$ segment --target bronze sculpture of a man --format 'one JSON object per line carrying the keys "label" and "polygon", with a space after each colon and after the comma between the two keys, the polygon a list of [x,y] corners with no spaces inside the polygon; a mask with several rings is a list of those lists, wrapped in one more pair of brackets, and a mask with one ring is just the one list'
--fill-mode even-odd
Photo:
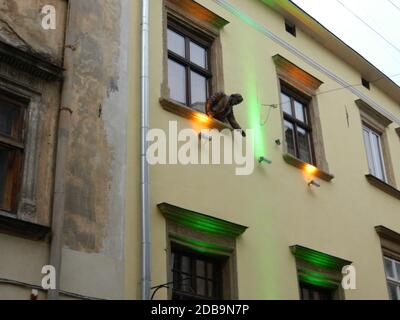
{"label": "bronze sculpture of a man", "polygon": [[246,135],[245,131],[241,127],[236,120],[233,111],[233,106],[238,105],[243,102],[243,97],[239,94],[233,94],[229,96],[222,92],[218,92],[209,98],[206,103],[206,111],[207,115],[216,119],[222,122],[228,123],[235,129],[241,130],[242,136],[245,137]]}

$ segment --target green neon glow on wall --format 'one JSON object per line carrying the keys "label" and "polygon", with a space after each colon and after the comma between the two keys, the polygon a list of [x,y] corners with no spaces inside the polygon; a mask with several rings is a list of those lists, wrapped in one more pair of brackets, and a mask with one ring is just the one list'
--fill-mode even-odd
{"label": "green neon glow on wall", "polygon": [[233,251],[228,248],[222,247],[217,245],[204,242],[190,238],[174,235],[170,235],[170,239],[176,240],[190,246],[192,250],[194,250],[203,253],[208,253],[212,254],[217,252],[230,253]]}
{"label": "green neon glow on wall", "polygon": [[290,248],[292,252],[295,256],[297,258],[310,263],[318,267],[330,269],[340,271],[344,266],[352,264],[350,263],[352,262],[339,258],[317,251],[307,248],[300,246],[294,246]]}
{"label": "green neon glow on wall", "polygon": [[176,223],[190,228],[198,231],[235,238],[242,234],[247,228],[243,226],[209,216],[199,213],[185,209],[174,206],[166,203],[163,203],[158,205],[159,208],[164,215],[168,220]]}
{"label": "green neon glow on wall", "polygon": [[338,286],[337,281],[336,281],[325,274],[320,273],[318,272],[307,270],[298,270],[299,272],[299,281],[302,282],[310,284],[316,286],[328,288],[335,288]]}

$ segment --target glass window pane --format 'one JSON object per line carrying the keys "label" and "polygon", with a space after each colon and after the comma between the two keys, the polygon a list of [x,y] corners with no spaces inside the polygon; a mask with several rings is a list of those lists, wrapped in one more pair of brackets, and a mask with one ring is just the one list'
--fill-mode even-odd
{"label": "glass window pane", "polygon": [[210,297],[214,297],[214,293],[213,282],[211,281],[206,282],[208,283],[208,296]]}
{"label": "glass window pane", "polygon": [[397,262],[396,260],[395,264],[396,274],[397,278],[396,278],[400,283],[400,262]]}
{"label": "glass window pane", "polygon": [[200,111],[204,110],[204,105],[206,101],[207,97],[207,79],[204,77],[192,71],[191,72],[191,107],[192,107]]}
{"label": "glass window pane", "polygon": [[295,110],[295,115],[297,119],[304,123],[306,123],[306,119],[305,110],[304,105],[296,101],[294,102]]}
{"label": "glass window pane", "polygon": [[205,295],[206,293],[206,281],[204,279],[198,278],[197,279],[197,294],[201,295]]}
{"label": "glass window pane", "polygon": [[1,134],[15,138],[19,138],[18,126],[20,107],[13,104],[7,101],[2,100],[4,101],[0,101],[0,132]]}
{"label": "glass window pane", "polygon": [[366,150],[367,156],[368,161],[369,171],[372,175],[375,175],[374,163],[373,158],[371,147],[371,144],[369,134],[369,130],[365,128],[363,130],[363,136]]}
{"label": "glass window pane", "polygon": [[196,263],[196,272],[198,277],[203,277],[207,276],[205,274],[205,262],[201,260],[197,260]]}
{"label": "glass window pane", "polygon": [[168,43],[168,49],[179,55],[183,57],[185,57],[185,41],[184,37],[169,29],[168,29],[167,33]]}
{"label": "glass window pane", "polygon": [[181,283],[182,283],[181,287],[180,287],[182,291],[188,292],[192,293],[193,292],[192,288],[191,279],[190,277],[189,279],[187,275],[181,275]]}
{"label": "glass window pane", "polygon": [[298,128],[297,131],[298,144],[299,152],[299,159],[300,159],[307,163],[311,163],[312,161],[311,157],[310,144],[310,136],[307,131],[301,128]]}
{"label": "glass window pane", "polygon": [[289,96],[288,96],[283,93],[281,95],[282,111],[290,115],[292,115],[291,105],[291,101]]}
{"label": "glass window pane", "polygon": [[190,61],[204,68],[208,67],[207,66],[207,50],[202,47],[192,42],[190,42]]}
{"label": "glass window pane", "polygon": [[388,282],[388,284],[389,296],[390,300],[399,300],[400,297],[398,295],[398,288],[394,283]]}
{"label": "glass window pane", "polygon": [[186,76],[185,67],[179,64],[174,61],[169,59],[168,62],[168,83],[170,91],[170,98],[181,103],[186,104]]}
{"label": "glass window pane", "polygon": [[207,276],[209,279],[213,279],[213,267],[212,263],[208,263],[207,266]]}
{"label": "glass window pane", "polygon": [[393,265],[391,260],[387,258],[384,258],[384,263],[386,275],[388,278],[392,278],[393,280],[394,276]]}
{"label": "glass window pane", "polygon": [[12,190],[14,186],[13,176],[10,174],[10,170],[12,170],[13,160],[13,153],[15,152],[9,150],[0,148],[0,208],[7,211],[11,210],[11,202]]}
{"label": "glass window pane", "polygon": [[384,171],[383,160],[381,151],[380,136],[374,133],[371,133],[372,154],[373,154],[375,170],[375,176],[380,179],[384,181],[385,181],[385,175]]}
{"label": "glass window pane", "polygon": [[181,271],[184,273],[191,274],[191,267],[190,258],[185,256],[182,256],[181,261]]}
{"label": "glass window pane", "polygon": [[287,121],[284,121],[284,126],[285,136],[287,148],[288,153],[294,156],[296,156],[295,146],[294,133],[294,128],[293,124]]}

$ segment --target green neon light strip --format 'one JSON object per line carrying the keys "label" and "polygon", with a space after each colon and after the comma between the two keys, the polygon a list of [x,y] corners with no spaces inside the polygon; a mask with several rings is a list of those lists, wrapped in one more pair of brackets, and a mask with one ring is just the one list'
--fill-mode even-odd
{"label": "green neon light strip", "polygon": [[181,236],[174,235],[170,235],[170,238],[177,241],[189,246],[194,250],[197,251],[204,253],[217,253],[215,252],[231,253],[232,251],[231,249],[216,245],[189,238]]}
{"label": "green neon light strip", "polygon": [[336,288],[339,286],[335,283],[334,283],[320,279],[319,278],[307,275],[302,275],[301,273],[298,277],[300,282],[307,283],[315,286],[327,288]]}
{"label": "green neon light strip", "polygon": [[341,271],[343,267],[352,263],[351,261],[346,260],[329,255],[321,252],[304,247],[298,245],[290,247],[290,248],[294,256],[299,259],[319,267],[330,269],[337,271]]}
{"label": "green neon light strip", "polygon": [[306,283],[321,287],[330,288],[334,288],[338,287],[338,281],[328,276],[328,275],[313,271],[300,269],[299,271],[298,269],[299,277],[298,275],[300,282]]}
{"label": "green neon light strip", "polygon": [[186,226],[194,230],[205,232],[217,235],[221,235],[229,237],[235,238],[239,236],[244,233],[247,227],[243,226],[223,220],[175,206],[166,203],[158,204],[158,207],[167,220]]}

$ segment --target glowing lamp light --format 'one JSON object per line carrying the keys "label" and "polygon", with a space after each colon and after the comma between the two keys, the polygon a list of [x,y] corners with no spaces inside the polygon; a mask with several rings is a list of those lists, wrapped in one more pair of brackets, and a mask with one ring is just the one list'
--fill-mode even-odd
{"label": "glowing lamp light", "polygon": [[306,166],[305,164],[304,170],[307,174],[312,175],[314,175],[318,170],[315,166],[308,164]]}
{"label": "glowing lamp light", "polygon": [[206,124],[210,122],[210,118],[207,115],[199,113],[195,113],[194,118],[198,121]]}

